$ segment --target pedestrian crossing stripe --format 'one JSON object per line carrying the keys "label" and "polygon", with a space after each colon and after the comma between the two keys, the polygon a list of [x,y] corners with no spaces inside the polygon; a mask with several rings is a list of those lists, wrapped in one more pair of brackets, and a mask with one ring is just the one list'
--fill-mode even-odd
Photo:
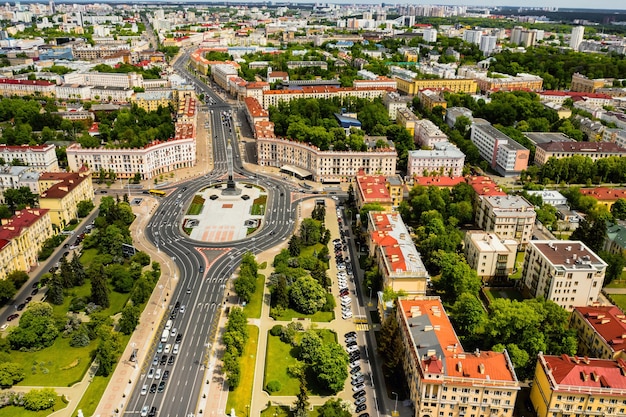
{"label": "pedestrian crossing stripe", "polygon": [[356,330],[359,331],[368,331],[370,330],[370,326],[367,324],[363,324],[357,323],[356,326]]}

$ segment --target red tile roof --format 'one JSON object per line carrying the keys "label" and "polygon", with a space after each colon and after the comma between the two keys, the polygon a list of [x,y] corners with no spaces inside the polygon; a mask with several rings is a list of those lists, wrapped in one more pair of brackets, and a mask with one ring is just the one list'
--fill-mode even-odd
{"label": "red tile roof", "polygon": [[484,176],[471,176],[466,179],[467,183],[471,186],[478,195],[483,196],[504,196],[506,195],[496,183],[488,177]]}
{"label": "red tile roof", "polygon": [[54,145],[10,145],[0,144],[0,152],[22,152],[26,150],[34,152],[41,152],[49,150],[50,146],[54,147]]}
{"label": "red tile roof", "polygon": [[620,198],[626,198],[626,189],[622,189],[605,187],[599,187],[595,188],[584,188],[579,191],[584,195],[593,197],[601,201],[615,201]]}
{"label": "red tile roof", "polygon": [[466,181],[464,177],[460,176],[456,177],[438,176],[426,176],[426,177],[414,175],[414,181],[415,185],[429,186],[444,187],[453,187],[457,185]]}
{"label": "red tile roof", "polygon": [[590,358],[572,357],[565,354],[559,356],[543,356],[547,367],[551,370],[551,374],[555,383],[561,386],[588,388],[609,388],[626,389],[626,363],[622,359],[614,360],[610,360]]}
{"label": "red tile roof", "polygon": [[40,199],[44,199],[48,198],[55,199],[60,199],[65,197],[81,183],[86,180],[87,180],[88,176],[83,174],[68,172],[57,172],[53,173],[44,173],[40,176],[40,180],[57,180],[58,182],[48,189],[40,194]]}
{"label": "red tile roof", "polygon": [[8,219],[4,220],[2,225],[0,227],[0,241],[5,240],[9,241],[21,235],[24,230],[32,226],[44,216],[49,211],[46,209],[25,209],[20,211],[16,211],[15,215]]}
{"label": "red tile roof", "polygon": [[7,78],[3,78],[1,79],[0,80],[0,84],[26,85],[49,86],[55,85],[56,84],[49,81],[43,80],[19,80]]}
{"label": "red tile roof", "polygon": [[595,93],[579,92],[567,91],[545,90],[547,91],[537,92],[541,96],[557,96],[577,98],[598,98],[611,100],[612,98],[610,95],[601,93]]}
{"label": "red tile roof", "polygon": [[617,306],[589,306],[587,307],[574,307],[574,314],[580,314],[588,324],[607,343],[614,352],[618,352],[626,349],[626,316]]}
{"label": "red tile roof", "polygon": [[268,111],[262,108],[262,107],[256,98],[252,97],[246,97],[244,100],[246,107],[248,111],[254,118],[261,117],[269,117]]}
{"label": "red tile roof", "polygon": [[381,175],[378,176],[358,175],[356,179],[357,183],[357,186],[361,201],[365,203],[374,202],[391,202],[392,200],[388,190],[386,187],[386,177]]}

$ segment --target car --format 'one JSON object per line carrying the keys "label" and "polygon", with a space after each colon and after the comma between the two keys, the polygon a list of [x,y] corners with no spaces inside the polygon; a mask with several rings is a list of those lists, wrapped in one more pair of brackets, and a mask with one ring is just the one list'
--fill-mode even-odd
{"label": "car", "polygon": [[352,379],[355,380],[362,376],[363,376],[362,372],[358,371],[360,372],[356,372],[352,375],[351,376]]}
{"label": "car", "polygon": [[34,290],[34,288],[38,288],[39,286],[39,281],[35,281],[31,286]]}
{"label": "car", "polygon": [[340,291],[340,296],[349,295],[349,291],[347,290],[344,290]]}
{"label": "car", "polygon": [[185,305],[182,305],[180,308],[179,312],[182,314],[184,314],[185,310]]}
{"label": "car", "polygon": [[182,333],[178,333],[176,336],[176,340],[175,338],[176,343],[180,343],[182,340],[183,335]]}
{"label": "car", "polygon": [[167,381],[165,380],[169,379],[170,370],[169,372],[169,370],[165,370],[163,373],[162,378],[163,381]]}
{"label": "car", "polygon": [[353,314],[350,312],[346,312],[348,313],[342,313],[342,319],[347,320],[353,317]]}
{"label": "car", "polygon": [[357,391],[357,392],[353,394],[353,398],[357,399],[358,398],[362,397],[366,395],[366,392],[363,390],[359,391]]}
{"label": "car", "polygon": [[364,404],[366,402],[366,398],[364,397],[359,397],[361,398],[357,398],[354,403],[355,403],[356,407],[357,406]]}
{"label": "car", "polygon": [[148,415],[148,417],[156,417],[156,413],[157,411],[156,407],[152,406]]}
{"label": "car", "polygon": [[173,349],[172,352],[174,354],[178,354],[179,350],[179,344],[175,344]]}
{"label": "car", "polygon": [[172,313],[170,315],[170,320],[172,320],[176,319],[177,315],[176,311],[172,311]]}
{"label": "car", "polygon": [[355,353],[354,355],[350,355],[349,358],[350,361],[359,361],[361,358],[360,354],[357,352],[353,352]]}
{"label": "car", "polygon": [[100,193],[102,194],[106,194],[109,192],[106,190],[100,190]]}
{"label": "car", "polygon": [[167,355],[162,355],[162,356],[159,363],[161,365],[165,365],[167,363],[168,357]]}
{"label": "car", "polygon": [[31,292],[31,296],[35,296],[39,291],[39,289],[37,288],[33,289]]}
{"label": "car", "polygon": [[157,392],[158,391],[160,393],[164,391],[165,387],[165,381],[161,381],[158,386]]}
{"label": "car", "polygon": [[156,370],[154,377],[154,379],[160,379],[162,374],[162,370],[160,368]]}
{"label": "car", "polygon": [[356,342],[357,340],[357,338],[355,337],[349,337],[345,339],[346,344],[347,343],[352,342]]}
{"label": "car", "polygon": [[166,354],[169,354],[171,350],[171,344],[166,344],[166,345],[163,352]]}
{"label": "car", "polygon": [[354,385],[358,385],[364,383],[364,376],[361,376],[357,378],[352,380],[351,384]]}
{"label": "car", "polygon": [[354,385],[352,388],[353,392],[355,392],[365,389],[364,384],[360,384],[358,385]]}
{"label": "car", "polygon": [[351,346],[349,346],[345,349],[350,353],[355,352],[359,350],[359,347],[355,345]]}
{"label": "car", "polygon": [[22,303],[20,304],[15,308],[19,311],[23,310],[25,307],[25,303]]}
{"label": "car", "polygon": [[168,360],[167,363],[169,365],[173,365],[175,358],[175,356],[171,355]]}
{"label": "car", "polygon": [[153,357],[152,366],[157,366],[159,362],[159,360],[158,356]]}
{"label": "car", "polygon": [[154,376],[154,372],[155,372],[154,368],[150,368],[148,374],[147,373],[147,378],[148,378],[152,379]]}
{"label": "car", "polygon": [[191,288],[188,287],[186,291],[187,294],[191,294]]}
{"label": "car", "polygon": [[159,354],[163,352],[163,349],[164,347],[162,343],[159,343],[157,349],[156,353]]}
{"label": "car", "polygon": [[170,337],[175,337],[177,333],[177,328],[174,328],[171,330]]}
{"label": "car", "polygon": [[341,306],[346,308],[350,307],[350,306],[352,302],[350,299],[343,299],[345,300],[341,300]]}
{"label": "car", "polygon": [[174,308],[175,310],[179,310],[179,309],[181,305],[180,301],[177,301],[175,304]]}
{"label": "car", "polygon": [[369,414],[368,413],[364,413],[360,415],[358,416],[360,417],[369,417]]}
{"label": "car", "polygon": [[146,395],[148,390],[148,385],[146,384],[145,383],[142,387],[140,394],[142,395]]}
{"label": "car", "polygon": [[357,333],[355,331],[351,331],[344,334],[345,339],[346,338],[352,337],[356,337]]}
{"label": "car", "polygon": [[352,369],[357,368],[355,367],[360,367],[360,361],[358,360],[354,360],[356,361],[352,361],[349,363],[349,367]]}
{"label": "car", "polygon": [[70,252],[69,251],[65,251],[67,252],[64,252],[63,257],[65,257],[69,256]]}
{"label": "car", "polygon": [[149,392],[152,393],[156,393],[157,389],[157,385],[158,384],[155,383],[151,384]]}
{"label": "car", "polygon": [[143,417],[147,417],[149,411],[149,407],[150,406],[146,405],[141,409],[140,416]]}
{"label": "car", "polygon": [[199,273],[204,273],[204,266],[200,266],[199,269]]}
{"label": "car", "polygon": [[25,302],[26,303],[30,303],[28,302],[32,301],[32,297],[30,296],[28,297],[26,297]]}
{"label": "car", "polygon": [[358,412],[362,412],[366,410],[367,408],[366,404],[360,404],[362,405],[358,405],[355,410],[358,414]]}
{"label": "car", "polygon": [[356,366],[356,367],[351,369],[350,372],[351,374],[355,374],[360,372],[361,370],[360,366]]}

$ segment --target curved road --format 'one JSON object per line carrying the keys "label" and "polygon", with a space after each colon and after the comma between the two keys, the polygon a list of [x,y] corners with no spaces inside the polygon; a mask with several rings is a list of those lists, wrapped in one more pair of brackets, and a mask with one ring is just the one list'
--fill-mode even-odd
{"label": "curved road", "polygon": [[[286,239],[292,234],[297,202],[292,200],[291,195],[293,185],[276,179],[248,172],[243,167],[239,147],[236,139],[230,107],[208,87],[191,76],[184,67],[189,55],[188,50],[174,63],[174,68],[191,82],[197,92],[204,94],[209,110],[213,143],[214,170],[208,174],[179,185],[164,198],[145,230],[146,237],[158,248],[168,254],[177,265],[181,276],[172,278],[178,282],[171,298],[170,310],[177,301],[185,308],[185,312],[177,314],[172,326],[183,335],[178,354],[169,353],[166,359],[173,357],[173,364],[151,365],[155,354],[160,363],[163,353],[156,355],[156,348],[160,341],[156,339],[152,345],[152,354],[148,355],[139,380],[124,413],[129,416],[138,416],[143,406],[156,407],[158,417],[186,417],[194,413],[203,382],[204,366],[208,364],[209,342],[215,331],[227,282],[245,251],[260,252],[275,246],[277,241]],[[197,191],[214,183],[226,181],[227,175],[226,149],[229,140],[232,144],[235,179],[240,181],[245,177],[249,183],[254,181],[268,190],[268,198],[263,226],[253,237],[234,242],[219,242],[215,243],[195,241],[180,231],[185,206]],[[141,394],[142,386],[160,385],[161,379],[148,378],[149,368],[168,370],[170,374],[162,392]],[[176,337],[169,337],[167,342],[174,347]],[[170,293],[173,286],[169,285],[161,291]],[[164,323],[161,323],[157,338],[161,336]]]}

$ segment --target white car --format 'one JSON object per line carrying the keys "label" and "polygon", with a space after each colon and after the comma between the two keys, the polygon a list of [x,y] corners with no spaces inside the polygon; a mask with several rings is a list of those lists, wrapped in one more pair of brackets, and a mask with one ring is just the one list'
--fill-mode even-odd
{"label": "white car", "polygon": [[146,395],[148,390],[148,385],[143,385],[141,391],[141,395]]}
{"label": "white car", "polygon": [[342,299],[341,302],[342,306],[347,306],[351,305],[351,299]]}
{"label": "white car", "polygon": [[174,328],[171,330],[170,337],[175,337],[177,333],[177,328]]}
{"label": "white car", "polygon": [[147,417],[149,410],[149,406],[145,405],[141,410],[140,415],[142,417]]}
{"label": "white car", "polygon": [[360,361],[358,360],[351,362],[349,365],[350,368],[353,369],[359,366],[360,366]]}
{"label": "white car", "polygon": [[350,377],[354,380],[356,380],[361,376],[363,376],[362,372],[358,372],[354,374]]}
{"label": "white car", "polygon": [[179,308],[181,309],[179,310],[181,314],[184,314],[185,310],[185,305],[183,305]]}
{"label": "white car", "polygon": [[350,353],[354,352],[359,351],[359,347],[357,345],[353,345],[346,348],[347,352]]}
{"label": "white car", "polygon": [[172,345],[170,344],[166,344],[166,345],[164,349],[163,353],[168,354],[170,353]]}
{"label": "white car", "polygon": [[356,392],[361,390],[364,389],[364,384],[360,384],[352,387],[353,392]]}
{"label": "white car", "polygon": [[346,343],[357,342],[357,341],[356,337],[348,337],[350,338],[346,338],[345,341]]}
{"label": "white car", "polygon": [[343,312],[342,314],[342,318],[344,319],[348,319],[353,317],[353,315],[351,311],[347,312]]}
{"label": "white car", "polygon": [[174,354],[178,354],[179,350],[179,344],[175,344],[172,352]]}
{"label": "white car", "polygon": [[161,377],[161,372],[162,370],[160,368],[156,370],[154,377],[154,379],[160,379]]}

